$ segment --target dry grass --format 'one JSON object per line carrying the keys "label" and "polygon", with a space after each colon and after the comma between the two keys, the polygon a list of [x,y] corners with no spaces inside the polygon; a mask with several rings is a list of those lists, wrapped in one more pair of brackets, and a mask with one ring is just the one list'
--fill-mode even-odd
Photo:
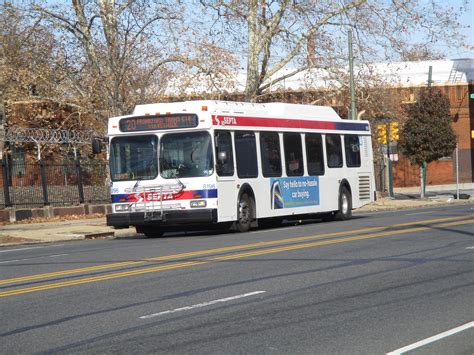
{"label": "dry grass", "polygon": [[13,222],[0,222],[0,225],[21,224],[45,223],[50,222],[56,222],[76,220],[90,219],[101,218],[105,217],[105,215],[100,213],[95,213],[97,214],[77,215],[58,216],[50,217],[43,217],[31,218],[19,221]]}
{"label": "dry grass", "polygon": [[16,237],[6,236],[0,236],[0,244],[19,244],[24,243],[39,242],[39,240],[29,239]]}

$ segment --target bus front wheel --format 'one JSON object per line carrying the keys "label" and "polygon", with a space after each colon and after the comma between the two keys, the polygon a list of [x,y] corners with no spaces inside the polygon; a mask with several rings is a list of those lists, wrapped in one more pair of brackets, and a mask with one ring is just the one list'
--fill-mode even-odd
{"label": "bus front wheel", "polygon": [[238,232],[246,232],[250,230],[251,225],[253,216],[254,204],[252,199],[245,193],[240,196],[238,208],[238,219],[235,226]]}
{"label": "bus front wheel", "polygon": [[136,232],[139,233],[143,234],[148,238],[157,238],[163,236],[164,232],[163,230],[158,228],[159,227],[147,226],[136,226]]}

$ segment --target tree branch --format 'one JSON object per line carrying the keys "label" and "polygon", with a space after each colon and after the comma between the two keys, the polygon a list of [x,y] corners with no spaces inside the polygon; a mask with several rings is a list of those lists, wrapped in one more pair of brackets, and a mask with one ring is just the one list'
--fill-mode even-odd
{"label": "tree branch", "polygon": [[322,26],[327,24],[331,19],[352,9],[358,7],[367,2],[367,0],[358,0],[348,5],[344,6],[337,11],[332,12],[327,15],[320,21],[317,24],[313,25],[311,29],[296,42],[295,46],[286,57],[285,57],[280,61],[272,68],[268,71],[266,75],[265,80],[269,78],[280,70],[290,62],[300,51],[307,38],[314,33]]}
{"label": "tree branch", "polygon": [[306,66],[296,69],[289,73],[272,80],[268,83],[261,86],[260,87],[260,91],[263,91],[269,88],[275,84],[293,76],[299,73],[308,69],[310,68],[307,66]]}

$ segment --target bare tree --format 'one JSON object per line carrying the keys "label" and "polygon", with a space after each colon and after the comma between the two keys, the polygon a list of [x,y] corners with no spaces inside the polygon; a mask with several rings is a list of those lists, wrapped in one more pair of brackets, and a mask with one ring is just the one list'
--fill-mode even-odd
{"label": "bare tree", "polygon": [[181,16],[183,8],[180,4],[174,1],[163,0],[151,2],[144,0],[98,0],[94,1],[80,0],[71,0],[71,4],[46,4],[36,3],[28,9],[32,15],[38,16],[42,23],[48,24],[58,40],[58,51],[61,55],[62,66],[70,83],[71,90],[69,94],[80,97],[83,105],[101,113],[105,116],[123,114],[129,111],[137,101],[141,101],[160,90],[163,78],[161,74],[166,73],[170,68],[187,62],[188,58],[182,54],[182,49],[178,40],[180,33],[183,29]]}
{"label": "bare tree", "polygon": [[[308,68],[341,68],[347,63],[346,38],[347,29],[352,28],[355,34],[356,53],[359,63],[383,59],[399,58],[399,54],[412,44],[412,34],[416,32],[425,35],[421,42],[432,44],[441,39],[450,38],[453,46],[463,45],[464,37],[459,34],[458,9],[434,1],[424,2],[413,0],[383,2],[372,0],[335,1],[323,0],[295,1],[285,0],[200,0],[201,4],[212,13],[215,19],[211,32],[214,36],[220,36],[229,43],[228,37],[232,37],[232,48],[241,48],[244,53],[243,58],[246,62],[247,78],[245,94],[247,100],[255,101],[276,82],[284,80]],[[283,68],[291,68],[285,74],[281,74]]]}
{"label": "bare tree", "polygon": [[415,45],[410,47],[402,51],[400,55],[403,61],[413,61],[434,60],[440,60],[444,58],[444,56],[441,52],[431,48],[429,46],[420,44]]}
{"label": "bare tree", "polygon": [[[58,63],[60,59],[56,50],[57,46],[54,35],[37,19],[31,18],[26,14],[8,3],[3,3],[1,7],[0,16],[0,70],[2,74],[0,78],[0,102],[4,111],[4,115],[8,117],[8,124],[13,125],[47,128],[56,128],[67,127],[71,124],[76,128],[83,128],[81,119],[77,119],[79,113],[74,114],[74,119],[58,122],[58,118],[67,113],[77,112],[80,108],[74,101],[70,101],[64,93],[67,87],[64,83],[65,74]],[[94,122],[90,122],[90,126],[94,126]]]}
{"label": "bare tree", "polygon": [[21,100],[42,95],[50,95],[55,88],[61,74],[55,70],[55,61],[56,57],[54,51],[55,44],[54,37],[48,29],[41,25],[39,21],[29,20],[26,15],[8,3],[3,3],[0,7],[0,67],[2,75],[0,77],[0,91],[2,95],[2,101],[15,99]]}

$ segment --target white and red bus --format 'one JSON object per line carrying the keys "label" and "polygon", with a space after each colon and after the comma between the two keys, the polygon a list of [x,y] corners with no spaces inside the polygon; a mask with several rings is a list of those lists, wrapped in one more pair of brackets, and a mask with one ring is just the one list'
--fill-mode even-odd
{"label": "white and red bus", "polygon": [[238,231],[247,231],[261,223],[288,218],[303,218],[317,214],[325,219],[350,219],[353,210],[374,200],[375,189],[370,127],[368,121],[343,121],[331,107],[277,103],[262,104],[216,101],[187,101],[183,102],[137,105],[132,115],[110,118],[108,126],[110,157],[112,212],[107,215],[107,224],[118,228],[135,226],[138,232],[151,237],[160,235],[171,228],[182,227],[186,229],[190,225],[205,227],[211,224],[227,223]]}

